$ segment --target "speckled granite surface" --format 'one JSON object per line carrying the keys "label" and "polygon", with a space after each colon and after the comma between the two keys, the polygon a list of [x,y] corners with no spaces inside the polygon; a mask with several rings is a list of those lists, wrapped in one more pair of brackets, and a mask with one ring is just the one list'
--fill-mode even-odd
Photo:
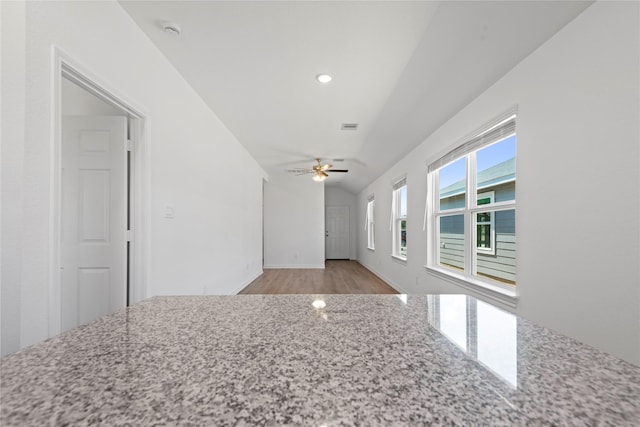
{"label": "speckled granite surface", "polygon": [[312,304],[319,296],[305,295],[278,296],[244,295],[240,296],[157,297],[1,359],[0,426],[35,425],[367,425],[458,425],[469,426],[532,425],[589,425],[640,426],[640,369],[603,353],[464,296],[335,295],[322,297],[327,307],[313,308]]}

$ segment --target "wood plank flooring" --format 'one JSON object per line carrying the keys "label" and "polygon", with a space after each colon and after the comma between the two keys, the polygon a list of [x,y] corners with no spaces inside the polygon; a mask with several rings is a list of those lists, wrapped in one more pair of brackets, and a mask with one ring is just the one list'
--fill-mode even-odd
{"label": "wood plank flooring", "polygon": [[398,292],[357,262],[344,260],[326,260],[325,269],[265,269],[264,274],[255,280],[240,292],[240,294],[397,294]]}

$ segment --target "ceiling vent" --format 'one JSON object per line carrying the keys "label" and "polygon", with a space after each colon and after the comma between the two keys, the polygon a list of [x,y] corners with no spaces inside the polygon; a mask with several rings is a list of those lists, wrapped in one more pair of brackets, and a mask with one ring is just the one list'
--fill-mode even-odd
{"label": "ceiling vent", "polygon": [[358,126],[358,124],[356,123],[343,123],[341,126],[341,130],[357,130]]}
{"label": "ceiling vent", "polygon": [[332,162],[336,163],[343,162],[344,162],[344,159],[340,158],[335,158],[337,159],[332,159]]}

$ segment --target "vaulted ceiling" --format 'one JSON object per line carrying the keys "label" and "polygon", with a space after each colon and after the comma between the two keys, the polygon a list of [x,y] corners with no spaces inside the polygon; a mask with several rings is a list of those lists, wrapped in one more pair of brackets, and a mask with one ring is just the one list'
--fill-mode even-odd
{"label": "vaulted ceiling", "polygon": [[[337,168],[350,170],[345,174],[331,174],[326,182],[356,193],[422,142],[425,138],[584,10],[592,2],[574,1],[195,1],[127,1],[120,1],[122,6],[251,154],[270,175],[287,173],[287,169],[312,166],[317,156],[333,164]],[[162,30],[166,23],[178,24],[182,32],[178,37]],[[334,76],[329,84],[321,84],[315,78],[321,72]],[[342,123],[358,123],[358,130],[341,130]],[[307,179],[291,174],[291,179]]]}

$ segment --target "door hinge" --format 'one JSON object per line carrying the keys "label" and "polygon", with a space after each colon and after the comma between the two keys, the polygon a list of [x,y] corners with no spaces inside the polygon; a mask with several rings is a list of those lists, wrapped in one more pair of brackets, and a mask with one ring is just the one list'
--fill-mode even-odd
{"label": "door hinge", "polygon": [[126,148],[128,152],[132,151],[133,147],[133,141],[130,139],[128,139],[126,143]]}
{"label": "door hinge", "polygon": [[131,230],[127,230],[125,234],[126,240],[127,242],[131,242],[132,240],[132,232]]}

